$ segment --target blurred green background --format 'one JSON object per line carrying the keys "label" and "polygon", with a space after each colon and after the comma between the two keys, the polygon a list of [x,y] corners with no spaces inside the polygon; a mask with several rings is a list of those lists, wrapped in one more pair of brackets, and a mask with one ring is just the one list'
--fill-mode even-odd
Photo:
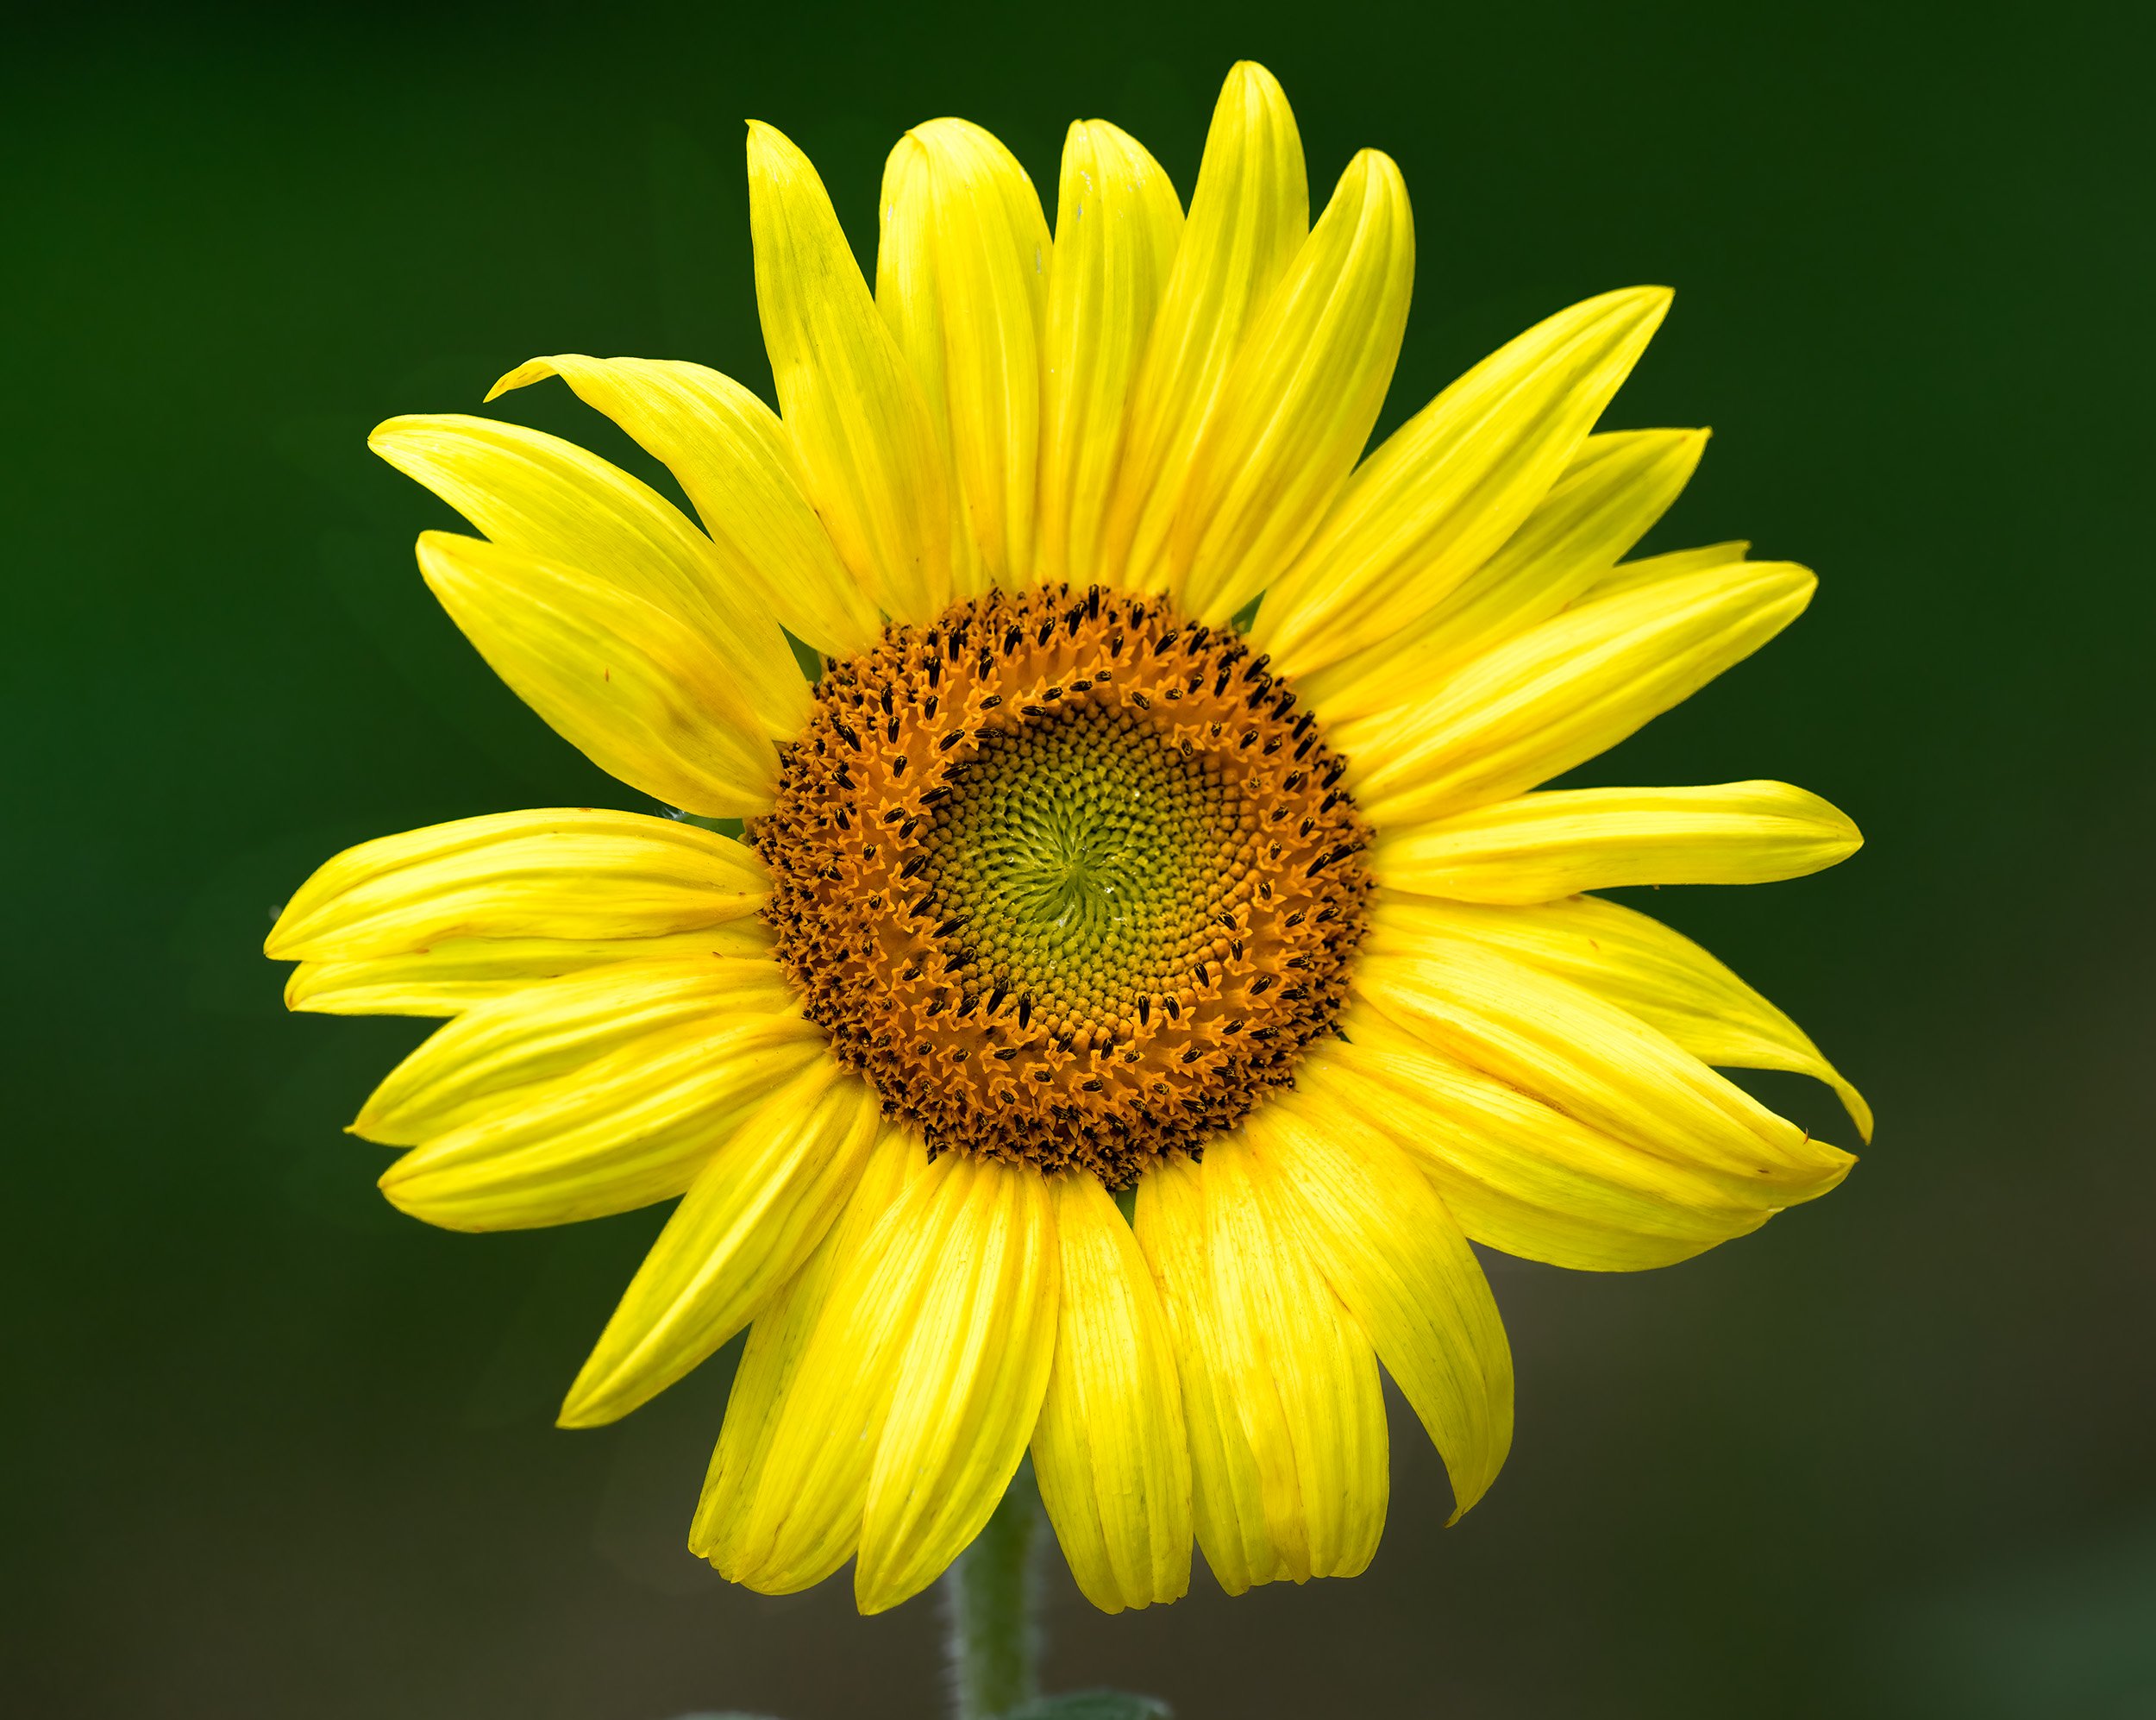
{"label": "blurred green background", "polygon": [[[1677,286],[1676,313],[1607,422],[1715,427],[1702,475],[1650,548],[1742,537],[1821,570],[1821,597],[1789,635],[1582,778],[1617,782],[1785,776],[1847,807],[1871,845],[1837,872],[1767,890],[1664,892],[1652,902],[1797,1014],[1877,1103],[1881,1133],[1845,1190],[1693,1265],[1626,1278],[1493,1264],[1520,1370],[1518,1445],[1491,1497],[1449,1532],[1442,1467],[1408,1417],[1396,1419],[1390,1527],[1367,1577],[1224,1600],[1201,1571],[1185,1604],[1111,1620],[1054,1579],[1050,1679],[1157,1690],[1182,1715],[2122,1717],[2156,1712],[2156,1154],[2151,1152],[2149,336],[2142,60],[2121,7],[1365,6],[750,8],[78,12],[48,20],[0,56],[8,948],[5,1486],[0,1705],[35,1716],[504,1717],[640,1720],[732,1705],[805,1719],[938,1712],[934,1601],[859,1621],[843,1580],[783,1600],[729,1589],[681,1547],[731,1356],[610,1430],[555,1432],[552,1409],[661,1215],[488,1239],[432,1233],[379,1202],[380,1153],[339,1129],[423,1023],[286,1017],[259,939],[310,866],[353,840],[483,811],[575,802],[636,807],[517,705],[430,604],[410,543],[447,514],[365,451],[367,428],[397,411],[472,410],[496,375],[538,352],[693,356],[764,388],[740,166],[743,116],[779,123],[817,159],[865,255],[883,153],[908,122],[958,112],[997,129],[1051,195],[1064,122],[1103,115],[1145,138],[1188,195],[1213,92],[1233,57],[1263,59],[1297,104],[1319,200],[1357,146],[1393,153],[1417,201],[1420,279],[1386,428],[1490,347],[1568,301],[1640,280]],[[503,409],[636,464],[628,445],[553,384]],[[1837,1141],[1850,1134],[1822,1095],[1790,1081],[1761,1089]]]}

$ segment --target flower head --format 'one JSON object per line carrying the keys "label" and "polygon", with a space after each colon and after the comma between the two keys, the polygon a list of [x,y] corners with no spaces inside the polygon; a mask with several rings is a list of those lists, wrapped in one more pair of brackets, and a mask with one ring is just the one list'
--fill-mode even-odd
{"label": "flower head", "polygon": [[[873,296],[806,159],[766,125],[749,138],[758,298],[781,411],[695,364],[556,355],[510,372],[495,394],[556,375],[671,468],[701,520],[569,443],[473,417],[392,419],[373,443],[484,534],[421,536],[425,579],[504,680],[597,763],[686,818],[575,808],[485,816],[363,844],[317,871],[271,933],[294,1008],[448,1018],[366,1102],[354,1130],[404,1150],[382,1186],[408,1212],[469,1230],[558,1223],[679,1200],[568,1395],[565,1424],[621,1416],[749,1329],[690,1543],[730,1578],[772,1592],[813,1585],[852,1560],[861,1606],[880,1610],[926,1586],[981,1529],[1030,1447],[1050,1515],[1082,1589],[1110,1610],[1182,1594],[1194,1539],[1224,1587],[1359,1572],[1376,1547],[1388,1491],[1382,1365],[1438,1444],[1463,1511],[1495,1478],[1511,1438],[1512,1363],[1471,1240],[1568,1267],[1632,1270],[1687,1259],[1835,1185],[1852,1161],[1765,1108],[1711,1065],[1794,1069],[1832,1083],[1868,1134],[1863,1102],[1789,1020],[1689,939],[1589,892],[1621,884],[1767,882],[1833,864],[1859,840],[1833,807],[1787,785],[1538,790],[1699,688],[1802,612],[1813,577],[1730,545],[1625,562],[1689,477],[1704,431],[1592,432],[1669,304],[1660,289],[1617,291],[1556,314],[1476,367],[1363,459],[1406,324],[1414,249],[1405,186],[1383,154],[1357,154],[1313,225],[1294,122],[1272,77],[1245,63],[1227,78],[1188,210],[1140,145],[1100,121],[1070,128],[1051,235],[1032,185],[993,136],[956,119],[917,127],[890,157]],[[812,682],[787,636],[824,658]]]}

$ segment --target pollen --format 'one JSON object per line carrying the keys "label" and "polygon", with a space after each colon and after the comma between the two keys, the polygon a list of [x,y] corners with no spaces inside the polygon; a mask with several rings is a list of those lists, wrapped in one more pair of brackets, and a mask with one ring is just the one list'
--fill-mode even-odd
{"label": "pollen", "polygon": [[926,627],[891,625],[873,650],[825,667],[809,725],[785,755],[775,808],[749,830],[775,881],[768,909],[781,960],[837,1057],[868,1078],[887,1111],[917,1121],[934,1153],[948,1150],[1088,1171],[1119,1190],[1163,1153],[1189,1152],[1242,1120],[1268,1089],[1291,1082],[1303,1048],[1332,1029],[1365,921],[1367,831],[1340,782],[1345,762],[1326,748],[1313,718],[1236,632],[1193,624],[1160,598],[1061,587],[963,600]]}

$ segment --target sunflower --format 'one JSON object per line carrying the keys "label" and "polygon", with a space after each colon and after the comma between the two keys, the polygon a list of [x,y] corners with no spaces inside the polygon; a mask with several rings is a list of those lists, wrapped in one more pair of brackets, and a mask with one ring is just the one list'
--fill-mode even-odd
{"label": "sunflower", "polygon": [[1687,1259],[1835,1185],[1852,1159],[1763,1107],[1712,1065],[1802,1070],[1833,1084],[1866,1135],[1864,1103],[1792,1021],[1692,941],[1591,891],[1622,885],[1764,882],[1831,865],[1860,841],[1835,808],[1783,783],[1541,790],[1752,652],[1805,608],[1814,576],[1733,543],[1626,562],[1699,461],[1704,430],[1591,431],[1668,308],[1663,289],[1616,291],[1557,313],[1472,368],[1365,458],[1410,303],[1413,236],[1401,175],[1383,154],[1357,154],[1313,225],[1298,131],[1275,79],[1242,63],[1221,93],[1188,211],[1148,152],[1105,122],[1069,128],[1052,236],[1028,176],[991,135],[951,118],[912,130],[888,160],[873,294],[807,159],[776,129],[752,123],[748,147],[757,298],[780,409],[689,362],[553,355],[520,366],[487,398],[556,376],[671,471],[702,524],[619,468],[551,436],[468,416],[393,418],[371,444],[482,533],[419,537],[423,577],[489,664],[556,731],[669,815],[569,808],[486,815],[365,844],[325,863],[269,937],[295,1009],[448,1018],[366,1101],[354,1131],[404,1151],[380,1180],[400,1209],[461,1230],[553,1225],[679,1200],[567,1397],[565,1426],[617,1419],[749,1331],[689,1544],[735,1582],[790,1592],[854,1563],[858,1605],[880,1611],[928,1585],[983,1527],[1026,1454],[1077,1583],[1109,1611],[1183,1594],[1194,1538],[1224,1589],[1360,1572],[1380,1536],[1389,1467],[1382,1365],[1443,1454],[1458,1514],[1489,1488],[1510,1444],[1513,1383],[1507,1336],[1471,1243],[1579,1270],[1636,1270]]}

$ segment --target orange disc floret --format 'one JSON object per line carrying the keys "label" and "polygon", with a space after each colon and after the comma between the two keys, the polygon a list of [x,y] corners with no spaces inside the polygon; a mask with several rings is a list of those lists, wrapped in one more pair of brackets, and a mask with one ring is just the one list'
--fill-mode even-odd
{"label": "orange disc floret", "polygon": [[871,1081],[887,1109],[918,1121],[933,1152],[952,1149],[1091,1171],[1112,1189],[1126,1186],[1159,1154],[1191,1152],[1244,1116],[1268,1088],[1289,1082],[1302,1048],[1331,1028],[1344,998],[1346,962],[1363,933],[1368,832],[1338,781],[1344,767],[1289,689],[1235,632],[1192,624],[1159,598],[1060,587],[961,601],[928,627],[890,625],[874,649],[826,668],[804,737],[787,751],[775,809],[749,828],[775,880],[767,914],[779,932],[779,954],[838,1056]]}

